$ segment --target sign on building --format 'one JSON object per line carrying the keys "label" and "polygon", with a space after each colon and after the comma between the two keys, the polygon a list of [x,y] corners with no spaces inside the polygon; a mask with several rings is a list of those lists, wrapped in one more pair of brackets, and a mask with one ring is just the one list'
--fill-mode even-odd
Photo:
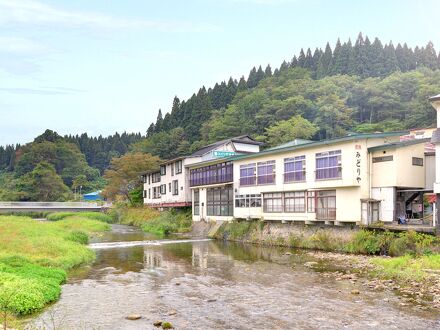
{"label": "sign on building", "polygon": [[233,151],[213,151],[213,156],[217,158],[223,158],[233,156],[237,154]]}

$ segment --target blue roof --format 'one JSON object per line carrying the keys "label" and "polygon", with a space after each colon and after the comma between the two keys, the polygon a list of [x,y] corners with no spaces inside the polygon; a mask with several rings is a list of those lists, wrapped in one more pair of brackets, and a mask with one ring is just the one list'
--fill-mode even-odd
{"label": "blue roof", "polygon": [[89,193],[87,194],[82,195],[84,196],[95,196],[100,195],[101,191],[96,191],[94,192]]}

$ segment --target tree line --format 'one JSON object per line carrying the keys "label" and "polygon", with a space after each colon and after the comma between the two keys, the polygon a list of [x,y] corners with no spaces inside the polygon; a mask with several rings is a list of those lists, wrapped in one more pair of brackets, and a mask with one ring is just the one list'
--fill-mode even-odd
{"label": "tree line", "polygon": [[[310,137],[316,139],[328,138],[344,134],[349,131],[357,131],[401,129],[432,125],[433,111],[425,98],[439,92],[437,71],[440,67],[440,58],[431,41],[424,47],[411,48],[405,43],[395,45],[391,42],[384,44],[377,37],[372,41],[360,33],[354,43],[349,40],[343,43],[338,39],[333,50],[328,42],[324,48],[302,50],[289,61],[285,61],[273,71],[269,65],[264,69],[260,66],[251,70],[246,80],[243,76],[238,80],[230,78],[228,82],[217,83],[213,88],[202,87],[186,101],[174,98],[171,111],[164,115],[160,109],[157,118],[147,129],[147,139],[135,144],[136,151],[150,152],[163,158],[171,158],[191,152],[207,143],[240,134],[253,134],[263,141],[279,141],[269,138],[267,128],[273,136],[280,133],[274,125],[299,115],[315,126],[308,132],[316,132]],[[282,123],[284,131],[288,125]],[[284,136],[293,136],[290,132]]]}

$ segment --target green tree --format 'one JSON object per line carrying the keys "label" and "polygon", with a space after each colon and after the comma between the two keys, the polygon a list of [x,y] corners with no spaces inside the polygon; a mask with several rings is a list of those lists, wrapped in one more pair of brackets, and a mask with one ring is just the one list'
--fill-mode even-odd
{"label": "green tree", "polygon": [[266,140],[268,146],[274,146],[282,144],[299,138],[304,139],[310,139],[317,132],[317,128],[311,123],[307,120],[298,115],[297,115],[287,120],[281,121],[270,127],[266,129]]}
{"label": "green tree", "polygon": [[110,200],[124,199],[134,203],[133,191],[140,188],[142,186],[141,175],[149,171],[158,170],[160,161],[159,157],[148,154],[137,152],[129,153],[121,157],[112,159],[110,167],[104,174],[107,184],[102,193],[104,197]]}
{"label": "green tree", "polygon": [[20,190],[24,192],[26,199],[33,201],[65,201],[71,198],[71,191],[64,183],[61,177],[57,174],[53,165],[42,160],[33,170],[33,171],[22,177]]}

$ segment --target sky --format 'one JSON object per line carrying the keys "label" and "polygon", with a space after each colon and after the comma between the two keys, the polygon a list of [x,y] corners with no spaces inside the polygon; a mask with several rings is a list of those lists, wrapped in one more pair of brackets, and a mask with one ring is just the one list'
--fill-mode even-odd
{"label": "sky", "polygon": [[145,132],[161,108],[163,113],[170,111],[173,99],[176,95],[182,100],[187,99],[202,86],[211,87],[217,82],[247,75],[253,66],[270,64],[274,70],[284,60],[289,60],[303,48],[325,47],[327,40],[334,46],[338,37],[343,41],[356,39],[359,32],[369,36],[371,40],[377,37],[383,42],[406,42],[412,47],[425,45],[431,40],[440,51],[440,0],[337,1],[309,0],[157,0],[0,0],[0,145],[29,142],[46,129],[52,129],[63,135],[87,133],[94,136],[111,134],[115,132]]}

